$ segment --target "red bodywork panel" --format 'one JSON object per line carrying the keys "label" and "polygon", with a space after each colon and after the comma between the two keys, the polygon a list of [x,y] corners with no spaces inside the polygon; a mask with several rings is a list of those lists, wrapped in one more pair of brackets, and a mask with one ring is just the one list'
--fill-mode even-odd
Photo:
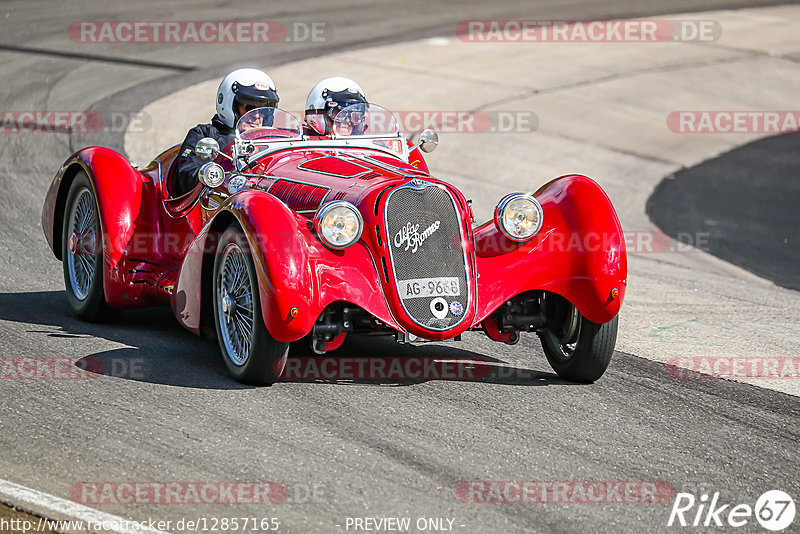
{"label": "red bodywork panel", "polygon": [[[64,164],[55,177],[46,197],[42,218],[42,224],[47,240],[57,257],[61,260],[60,235],[64,205],[71,181],[77,171],[82,169],[89,175],[98,203],[104,250],[104,286],[106,299],[111,307],[122,310],[169,303],[180,265],[187,249],[202,226],[202,221],[199,209],[190,210],[184,217],[173,217],[168,214],[163,203],[165,197],[158,162],[141,171],[134,169],[126,158],[112,150],[102,147],[89,147],[76,153]],[[161,168],[165,173],[178,151],[176,146],[160,156]]]}
{"label": "red bodywork panel", "polygon": [[[569,175],[551,181],[534,194],[544,211],[542,228],[534,238],[521,246],[505,237],[491,221],[475,231],[478,272],[482,274],[478,281],[478,321],[482,321],[506,300],[525,290],[544,290],[556,293],[566,298],[588,319],[597,323],[609,322],[618,312],[625,293],[627,273],[627,259],[623,233],[612,204],[599,185],[585,176]],[[618,290],[617,298],[610,297],[613,288]]]}
{"label": "red bodywork panel", "polygon": [[[623,233],[610,200],[595,182],[579,174],[561,177],[545,185],[535,194],[544,209],[543,228],[529,243],[521,244],[507,240],[491,221],[473,230],[468,202],[458,189],[431,177],[419,150],[411,152],[410,164],[377,149],[315,146],[313,141],[268,154],[249,170],[245,189],[229,197],[225,184],[177,215],[167,202],[166,184],[177,147],[159,156],[148,168],[137,172],[124,157],[109,149],[98,147],[85,148],[68,159],[55,177],[45,200],[42,223],[49,244],[59,259],[63,207],[72,177],[81,168],[88,172],[98,200],[104,240],[104,289],[109,304],[117,310],[169,304],[181,324],[198,334],[209,321],[210,275],[217,235],[235,220],[247,235],[257,272],[264,320],[271,335],[281,341],[295,341],[309,334],[321,312],[331,303],[342,301],[361,307],[389,327],[427,339],[449,339],[479,325],[509,298],[529,290],[549,290],[570,300],[588,319],[602,324],[617,315],[625,290],[627,270]],[[386,192],[415,178],[445,187],[452,197],[461,221],[464,253],[473,297],[464,312],[465,319],[447,331],[431,331],[414,323],[401,305],[388,255],[389,240],[377,234],[383,222]],[[330,250],[315,235],[311,219],[316,208],[332,200],[345,200],[360,208],[365,224],[361,240],[345,250]],[[614,287],[620,292],[616,300],[609,297]],[[300,310],[294,318],[288,312],[293,308]]]}

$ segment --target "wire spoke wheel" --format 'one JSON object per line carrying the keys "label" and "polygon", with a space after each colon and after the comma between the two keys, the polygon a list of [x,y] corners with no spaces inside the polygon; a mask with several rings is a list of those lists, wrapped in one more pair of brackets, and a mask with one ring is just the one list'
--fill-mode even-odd
{"label": "wire spoke wheel", "polygon": [[61,251],[67,299],[74,312],[83,320],[94,322],[106,322],[117,318],[118,312],[109,307],[106,301],[103,284],[103,255],[102,230],[97,199],[89,177],[84,170],[76,172],[68,189],[61,227]]}
{"label": "wire spoke wheel", "polygon": [[250,354],[253,343],[254,331],[254,322],[252,304],[252,294],[254,290],[254,283],[245,262],[243,251],[237,243],[229,243],[222,252],[221,265],[218,273],[219,281],[217,288],[217,312],[226,354],[236,366],[245,365]]}
{"label": "wire spoke wheel", "polygon": [[69,283],[73,293],[78,300],[83,301],[88,297],[96,268],[97,258],[94,252],[94,242],[98,226],[94,197],[90,189],[86,187],[81,187],[76,194],[69,217],[70,223],[68,230],[70,242],[67,247],[66,255]]}
{"label": "wire spoke wheel", "polygon": [[285,367],[290,343],[276,341],[267,331],[261,311],[258,281],[252,255],[246,238],[237,225],[231,225],[220,237],[214,262],[213,294],[214,318],[221,351],[229,372],[240,382],[257,385],[270,385],[278,380]]}

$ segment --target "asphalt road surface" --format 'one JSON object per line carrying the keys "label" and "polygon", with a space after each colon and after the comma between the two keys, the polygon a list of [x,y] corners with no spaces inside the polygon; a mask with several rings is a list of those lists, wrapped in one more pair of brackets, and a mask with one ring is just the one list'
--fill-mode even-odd
{"label": "asphalt road surface", "polygon": [[[104,368],[102,376],[87,380],[0,380],[3,409],[0,418],[0,477],[67,499],[80,482],[277,482],[286,488],[286,501],[277,505],[120,504],[96,506],[104,511],[137,520],[242,517],[277,517],[281,532],[354,532],[347,518],[449,518],[454,532],[619,532],[666,531],[674,496],[657,503],[631,504],[542,503],[508,504],[463,502],[456,490],[463,481],[644,481],[697,496],[719,492],[722,503],[754,505],[760,493],[772,489],[797,490],[798,398],[729,381],[673,379],[660,364],[617,352],[605,377],[591,387],[559,381],[550,371],[535,338],[525,338],[515,347],[495,344],[478,335],[467,335],[461,344],[410,348],[385,340],[352,340],[344,347],[347,356],[406,355],[425,359],[475,361],[483,372],[479,378],[409,382],[288,382],[261,389],[245,387],[229,379],[215,343],[196,338],[180,328],[167,309],[125,313],[121,322],[108,325],[83,324],[70,314],[64,295],[61,267],[47,248],[39,223],[43,196],[54,173],[76,145],[100,142],[120,149],[122,131],[75,139],[64,133],[2,134],[0,149],[0,355],[69,358]],[[266,66],[356,46],[437,35],[465,18],[590,19],[724,8],[769,3],[708,1],[654,2],[472,2],[334,3],[298,1],[288,4],[139,2],[135,4],[6,2],[0,7],[3,110],[135,110],[165,93],[255,60]],[[322,20],[334,30],[330,43],[278,43],[256,51],[252,46],[88,45],[71,41],[68,24],[82,20],[162,20]]]}
{"label": "asphalt road surface", "polygon": [[[660,184],[648,202],[648,213],[667,234],[674,237],[691,232],[706,232],[709,236],[708,250],[719,257],[743,267],[784,287],[800,290],[800,244],[796,233],[800,225],[800,184],[796,179],[800,165],[800,133],[776,136],[756,141],[689,169],[685,169],[666,179]],[[793,209],[780,209],[781,206],[793,206]]]}

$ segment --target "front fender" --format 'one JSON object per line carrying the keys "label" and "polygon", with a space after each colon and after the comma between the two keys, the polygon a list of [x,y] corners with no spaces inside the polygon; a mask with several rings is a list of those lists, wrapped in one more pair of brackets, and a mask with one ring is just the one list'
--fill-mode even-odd
{"label": "front fender", "polygon": [[[577,175],[568,175],[556,179],[543,186],[535,194],[543,209],[543,225],[539,233],[529,242],[521,244],[508,240],[491,221],[477,229],[475,235],[477,268],[480,275],[478,282],[478,312],[475,322],[480,322],[497,309],[503,302],[520,293],[531,290],[544,290],[559,294],[574,304],[583,316],[596,323],[606,323],[618,314],[625,292],[627,275],[627,259],[623,232],[611,201],[599,185],[588,177]],[[616,298],[612,297],[612,289],[618,289]]]}
{"label": "front fender", "polygon": [[[365,244],[361,241],[344,250],[334,251],[327,248],[313,234],[310,221],[291,210],[281,201],[266,192],[251,190],[234,195],[221,206],[214,219],[232,216],[243,230],[250,247],[258,281],[262,312],[266,328],[275,339],[287,342],[296,341],[309,333],[320,314],[328,304],[338,301],[352,302],[397,329],[384,298],[377,269]],[[190,248],[179,275],[174,311],[181,322],[190,330],[198,331],[201,325],[202,297],[201,284],[211,282],[203,278],[209,271],[202,268],[203,261],[214,263],[211,253],[202,260],[202,251],[215,252],[216,246],[208,234],[222,231],[227,224],[215,225],[213,219],[204,229]],[[293,307],[299,310],[294,318],[290,313]]]}

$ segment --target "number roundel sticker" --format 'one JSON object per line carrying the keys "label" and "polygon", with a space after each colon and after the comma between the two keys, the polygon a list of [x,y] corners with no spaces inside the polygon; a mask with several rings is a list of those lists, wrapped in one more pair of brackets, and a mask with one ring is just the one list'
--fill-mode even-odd
{"label": "number roundel sticker", "polygon": [[447,315],[448,311],[447,302],[444,298],[440,297],[436,297],[431,301],[430,306],[431,311],[434,316],[438,319],[444,319]]}

